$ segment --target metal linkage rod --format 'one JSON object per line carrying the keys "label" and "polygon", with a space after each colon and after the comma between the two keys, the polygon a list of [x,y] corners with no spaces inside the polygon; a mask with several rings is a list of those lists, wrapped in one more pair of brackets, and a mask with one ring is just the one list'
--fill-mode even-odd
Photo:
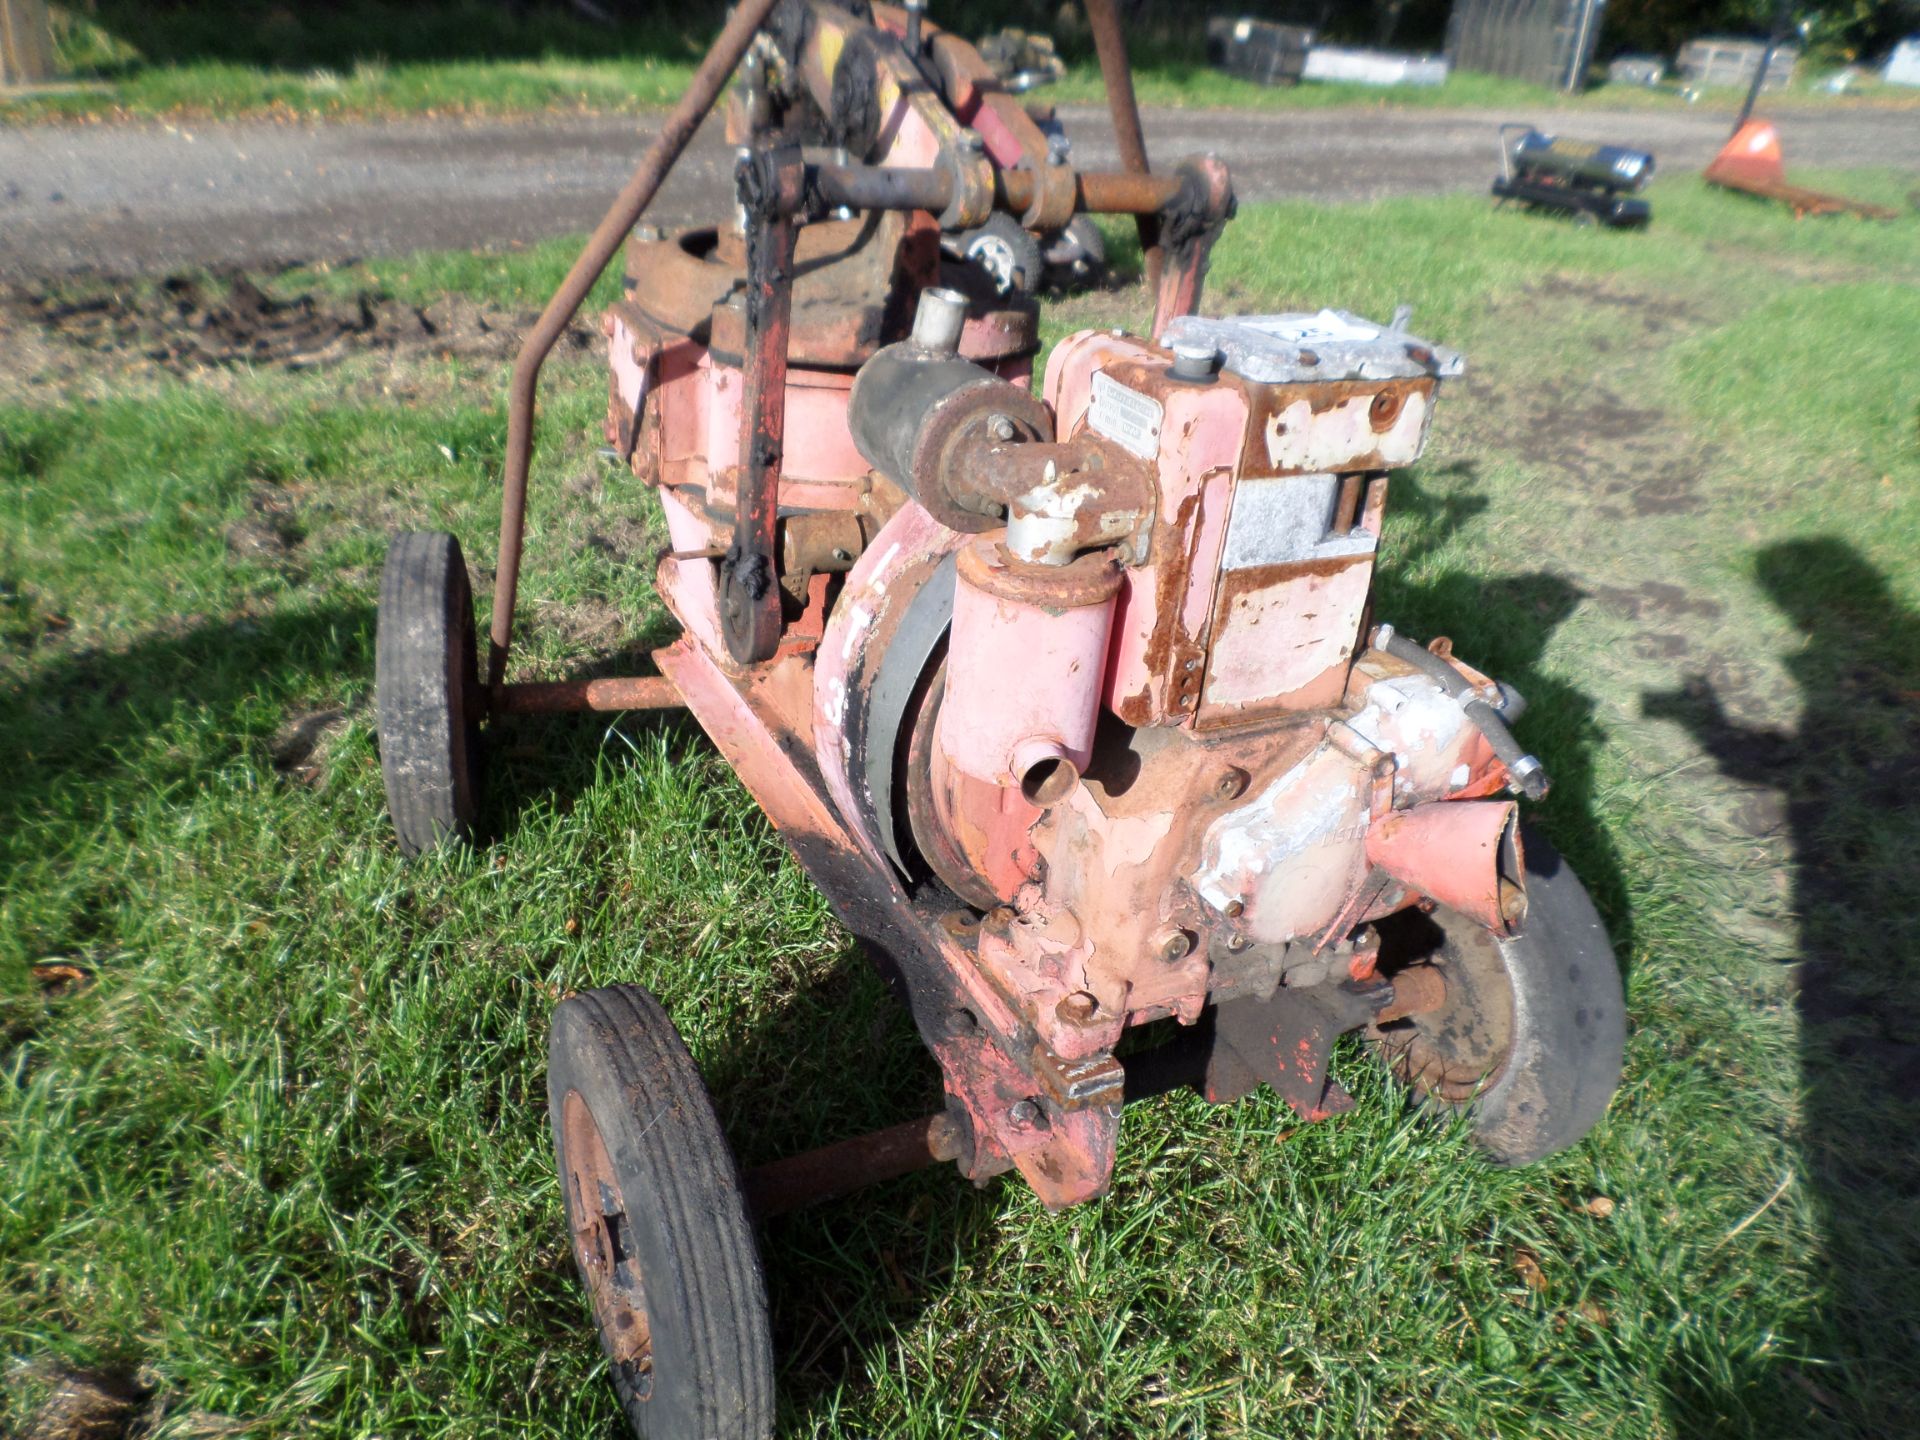
{"label": "metal linkage rod", "polygon": [[700,126],[778,0],[741,0],[654,142],[601,221],[524,341],[510,383],[501,533],[489,644],[488,682],[495,687],[504,683],[523,547],[527,484],[531,461],[537,384],[544,361]]}

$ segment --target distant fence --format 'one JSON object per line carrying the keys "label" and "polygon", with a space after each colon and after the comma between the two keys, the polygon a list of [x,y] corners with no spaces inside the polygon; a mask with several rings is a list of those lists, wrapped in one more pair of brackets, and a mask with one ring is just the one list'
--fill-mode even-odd
{"label": "distant fence", "polygon": [[1456,0],[1449,23],[1446,53],[1454,70],[1507,75],[1569,92],[1582,89],[1602,23],[1605,0]]}

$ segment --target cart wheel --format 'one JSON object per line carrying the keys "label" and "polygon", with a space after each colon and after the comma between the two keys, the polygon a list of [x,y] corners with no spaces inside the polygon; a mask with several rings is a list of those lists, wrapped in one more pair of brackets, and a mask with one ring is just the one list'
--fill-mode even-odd
{"label": "cart wheel", "polygon": [[1090,216],[1082,214],[1074,217],[1065,228],[1047,238],[1042,250],[1043,266],[1046,288],[1060,290],[1097,283],[1107,270],[1104,236]]}
{"label": "cart wheel", "polygon": [[996,212],[982,226],[961,234],[958,243],[959,253],[986,273],[999,293],[1005,295],[1033,294],[1040,287],[1044,269],[1039,241],[1008,214]]}
{"label": "cart wheel", "polygon": [[563,1002],[554,1012],[549,1047],[549,1108],[569,1236],[617,1394],[634,1431],[644,1440],[757,1440],[771,1433],[773,1418],[772,1348],[762,1269],[737,1168],[694,1062],[658,1002],[643,986],[623,985],[586,992]]}
{"label": "cart wheel", "polygon": [[1442,908],[1428,915],[1408,909],[1382,922],[1381,968],[1389,977],[1411,965],[1432,964],[1447,982],[1442,1007],[1367,1032],[1392,1074],[1430,1105],[1470,1112],[1476,1141],[1494,1162],[1508,1167],[1532,1162],[1576,1144],[1600,1120],[1620,1080],[1626,1019],[1621,979],[1608,936],[1582,884],[1543,837],[1530,831],[1523,834],[1529,906],[1521,934],[1503,940],[1467,917]]}
{"label": "cart wheel", "polygon": [[393,537],[383,569],[376,640],[376,688],[378,737],[389,810],[403,855],[413,856],[451,839],[469,839],[479,810],[481,743],[478,724],[484,707],[477,672],[476,645],[470,586],[459,544],[449,533],[406,532]]}

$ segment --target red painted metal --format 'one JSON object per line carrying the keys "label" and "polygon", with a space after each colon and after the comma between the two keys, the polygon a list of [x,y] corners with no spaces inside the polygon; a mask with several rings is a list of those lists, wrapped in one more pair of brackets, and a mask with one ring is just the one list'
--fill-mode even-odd
{"label": "red painted metal", "polygon": [[1391,814],[1369,827],[1366,844],[1367,860],[1413,891],[1461,913],[1499,934],[1510,934],[1524,915],[1524,893],[1517,881],[1524,873],[1517,809],[1512,801],[1470,800],[1420,805]]}
{"label": "red painted metal", "polygon": [[[494,687],[500,713],[684,704],[694,715],[851,930],[898,981],[949,1095],[949,1112],[764,1167],[750,1180],[763,1215],[945,1158],[977,1180],[1015,1168],[1053,1208],[1100,1195],[1112,1172],[1126,1069],[1115,1053],[1127,1029],[1169,1017],[1199,1037],[1206,1093],[1223,1100],[1266,1082],[1309,1119],[1351,1103],[1326,1071],[1338,1035],[1437,1005],[1434,975],[1383,976],[1373,922],[1425,898],[1506,934],[1524,911],[1514,805],[1490,797],[1506,774],[1466,711],[1498,693],[1465,665],[1466,696],[1408,658],[1368,648],[1372,569],[1392,470],[1420,456],[1441,373],[1424,343],[1338,315],[1264,317],[1288,333],[1377,343],[1376,364],[1326,371],[1306,344],[1268,373],[1162,347],[1162,331],[1198,303],[1210,249],[1233,205],[1226,169],[1208,158],[1152,175],[1129,95],[1115,96],[1125,174],[1043,165],[1043,137],[957,38],[928,31],[944,98],[892,42],[860,45],[852,12],[820,3],[791,66],[819,103],[865,93],[878,124],[859,164],[811,165],[750,135],[738,178],[743,224],[632,243],[628,291],[610,312],[609,441],[661,500],[670,540],[656,582],[683,635],[656,655],[662,678]],[[1054,347],[1038,402],[1024,386],[1036,339],[1034,311],[974,293],[958,327],[907,333],[922,293],[944,279],[937,234],[998,208],[1034,225],[1088,209],[1147,217],[1157,279],[1152,333],[1083,332]],[[1118,52],[1111,0],[1089,5],[1109,74]],[[495,658],[503,659],[513,576],[504,551]]]}

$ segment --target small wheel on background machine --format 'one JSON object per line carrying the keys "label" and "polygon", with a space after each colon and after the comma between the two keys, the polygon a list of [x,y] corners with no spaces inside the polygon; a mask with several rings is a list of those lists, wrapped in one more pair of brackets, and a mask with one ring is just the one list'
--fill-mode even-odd
{"label": "small wheel on background machine", "polygon": [[376,690],[378,738],[389,811],[403,853],[411,857],[445,842],[470,838],[479,813],[483,695],[478,681],[475,631],[470,584],[459,545],[451,534],[405,531],[391,541],[382,575],[376,639]]}
{"label": "small wheel on background machine", "polygon": [[952,245],[960,256],[983,270],[1001,295],[1027,295],[1036,292],[1042,284],[1044,266],[1040,243],[1011,216],[1004,213],[995,213],[980,227],[962,233]]}
{"label": "small wheel on background machine", "polygon": [[1393,1076],[1431,1106],[1468,1112],[1477,1144],[1503,1167],[1527,1164],[1574,1145],[1598,1123],[1620,1081],[1625,1033],[1622,981],[1609,937],[1582,884],[1543,836],[1529,830],[1523,834],[1528,906],[1520,934],[1500,939],[1476,921],[1441,907],[1429,915],[1407,909],[1381,922],[1381,970],[1390,978],[1412,966],[1432,965],[1445,981],[1444,1002],[1437,1008],[1365,1032]]}
{"label": "small wheel on background machine", "polygon": [[549,1044],[549,1111],[570,1241],[621,1405],[640,1440],[760,1440],[772,1432],[774,1398],[772,1348],[762,1267],[739,1174],[697,1068],[665,1012],[646,988],[626,984],[578,994],[555,1008]]}

